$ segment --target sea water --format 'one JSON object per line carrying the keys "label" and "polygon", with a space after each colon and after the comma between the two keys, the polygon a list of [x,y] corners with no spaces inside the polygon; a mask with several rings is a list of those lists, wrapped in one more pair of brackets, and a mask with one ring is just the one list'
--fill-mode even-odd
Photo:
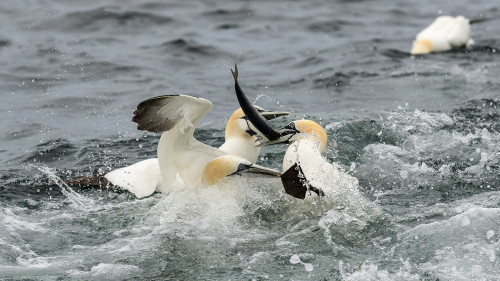
{"label": "sea water", "polygon": [[[0,151],[0,279],[15,280],[477,280],[497,280],[500,275],[500,175],[500,90],[499,23],[497,19],[472,26],[473,48],[415,57],[408,53],[415,35],[440,15],[461,15],[471,18],[498,16],[498,6],[492,1],[441,1],[199,1],[92,1],[24,0],[4,2],[0,11],[1,146]],[[138,199],[126,192],[67,187],[63,180],[103,172],[156,156],[158,135],[137,130],[131,118],[136,105],[147,98],[167,94],[186,94],[208,98],[214,105],[195,133],[196,139],[216,147],[223,143],[225,121],[238,106],[230,69],[238,63],[240,85],[253,102],[270,110],[288,110],[292,115],[271,121],[276,129],[295,119],[310,118],[326,128],[329,142],[326,157],[359,181],[356,192],[339,199],[310,197],[303,201],[286,195],[279,179],[238,177],[232,183],[197,191],[188,189]],[[280,170],[286,145],[263,148],[258,164]]]}

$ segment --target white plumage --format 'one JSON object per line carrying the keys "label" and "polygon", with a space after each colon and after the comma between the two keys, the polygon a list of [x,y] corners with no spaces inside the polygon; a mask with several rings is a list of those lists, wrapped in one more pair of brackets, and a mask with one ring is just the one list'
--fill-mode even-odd
{"label": "white plumage", "polygon": [[[291,168],[295,163],[299,164],[304,177],[309,185],[323,192],[325,196],[335,196],[339,194],[343,194],[347,191],[352,191],[356,189],[358,185],[358,180],[345,172],[338,164],[328,162],[324,157],[319,144],[316,140],[309,138],[302,138],[295,141],[288,147],[283,160],[283,172],[284,172]],[[314,193],[310,192],[307,194],[311,195]]]}
{"label": "white plumage", "polygon": [[161,187],[161,173],[157,158],[153,158],[144,160],[129,166],[112,171],[103,176],[113,185],[129,191],[139,198],[149,196]]}
{"label": "white plumage", "polygon": [[449,16],[440,16],[429,26],[417,34],[411,50],[411,54],[426,54],[432,52],[448,51],[454,48],[469,47],[475,42],[470,37],[470,20],[462,16],[453,17]]}
{"label": "white plumage", "polygon": [[[157,150],[158,158],[148,159],[126,167],[109,172],[105,177],[110,183],[133,193],[139,198],[151,195],[154,191],[165,192],[180,188],[199,188],[202,183],[202,174],[206,165],[214,159],[224,155],[234,155],[245,159],[251,163],[256,163],[261,148],[255,145],[258,141],[251,131],[249,123],[241,109],[237,109],[228,120],[225,134],[226,142],[218,149],[199,142],[193,136],[194,131],[203,117],[212,107],[212,103],[206,99],[183,95],[161,96],[141,102],[134,113],[133,121],[138,123],[138,129],[162,133]],[[261,108],[256,108],[269,119],[289,114],[286,112],[270,112]],[[234,158],[230,158],[234,165],[239,164]]]}
{"label": "white plumage", "polygon": [[[285,178],[284,184],[287,192],[293,195],[293,190],[291,193],[290,181],[294,181],[293,177],[297,174],[292,172],[289,179],[288,174],[291,169],[299,169],[302,174],[298,173],[298,178],[306,183],[307,187],[319,194],[327,196],[334,196],[356,190],[358,184],[358,180],[344,172],[342,168],[335,163],[329,163],[323,156],[326,150],[327,144],[327,135],[324,129],[320,125],[313,121],[309,120],[296,120],[276,132],[280,134],[281,138],[264,144],[264,145],[283,143],[291,143],[286,152],[283,161],[283,171]],[[294,196],[301,198],[305,193],[297,192]],[[291,185],[297,185],[291,182]]]}

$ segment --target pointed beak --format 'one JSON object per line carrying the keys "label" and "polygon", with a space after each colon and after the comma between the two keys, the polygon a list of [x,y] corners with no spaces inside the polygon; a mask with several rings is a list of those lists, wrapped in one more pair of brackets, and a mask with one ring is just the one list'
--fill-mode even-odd
{"label": "pointed beak", "polygon": [[246,171],[250,173],[254,173],[258,174],[267,175],[275,177],[277,177],[281,176],[281,172],[280,172],[276,170],[264,167],[256,164],[253,164],[249,166],[249,167]]}
{"label": "pointed beak", "polygon": [[271,140],[261,140],[260,144],[258,145],[259,147],[272,145],[279,144],[287,144],[291,143],[290,140],[293,136],[301,132],[297,131],[299,130],[284,127],[278,130],[277,131],[277,132],[279,136],[277,139]]}
{"label": "pointed beak", "polygon": [[259,111],[266,120],[270,120],[274,119],[278,117],[290,115],[290,113],[289,112],[281,111],[267,111],[263,110],[265,111]]}
{"label": "pointed beak", "polygon": [[270,176],[275,177],[279,177],[282,175],[279,171],[261,166],[256,164],[248,164],[250,165],[244,164],[240,164],[237,171],[230,175],[235,175],[245,173],[251,173]]}
{"label": "pointed beak", "polygon": [[[272,128],[269,123],[267,118],[254,107],[250,102],[242,90],[237,80],[238,76],[238,70],[235,64],[235,71],[231,70],[235,83],[235,90],[238,101],[244,113],[255,128],[257,133],[262,136],[266,139],[271,141],[279,138],[279,133]],[[273,117],[270,114],[269,117]]]}

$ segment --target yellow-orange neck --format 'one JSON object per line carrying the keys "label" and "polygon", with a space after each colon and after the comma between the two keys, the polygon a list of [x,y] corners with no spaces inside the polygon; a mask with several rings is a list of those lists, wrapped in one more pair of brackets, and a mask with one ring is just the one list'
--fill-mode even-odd
{"label": "yellow-orange neck", "polygon": [[315,122],[310,120],[297,120],[299,121],[294,121],[296,129],[301,132],[299,139],[312,139],[318,142],[321,153],[323,153],[326,151],[327,143],[327,135],[325,131],[322,126]]}

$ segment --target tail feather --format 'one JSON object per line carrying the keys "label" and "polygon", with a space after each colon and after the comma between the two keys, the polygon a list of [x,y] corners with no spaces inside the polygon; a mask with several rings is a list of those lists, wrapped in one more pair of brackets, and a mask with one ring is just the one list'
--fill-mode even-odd
{"label": "tail feather", "polygon": [[102,173],[85,177],[84,177],[73,179],[66,180],[65,182],[68,186],[89,187],[101,189],[109,189],[114,187],[112,183],[105,178],[106,173]]}

